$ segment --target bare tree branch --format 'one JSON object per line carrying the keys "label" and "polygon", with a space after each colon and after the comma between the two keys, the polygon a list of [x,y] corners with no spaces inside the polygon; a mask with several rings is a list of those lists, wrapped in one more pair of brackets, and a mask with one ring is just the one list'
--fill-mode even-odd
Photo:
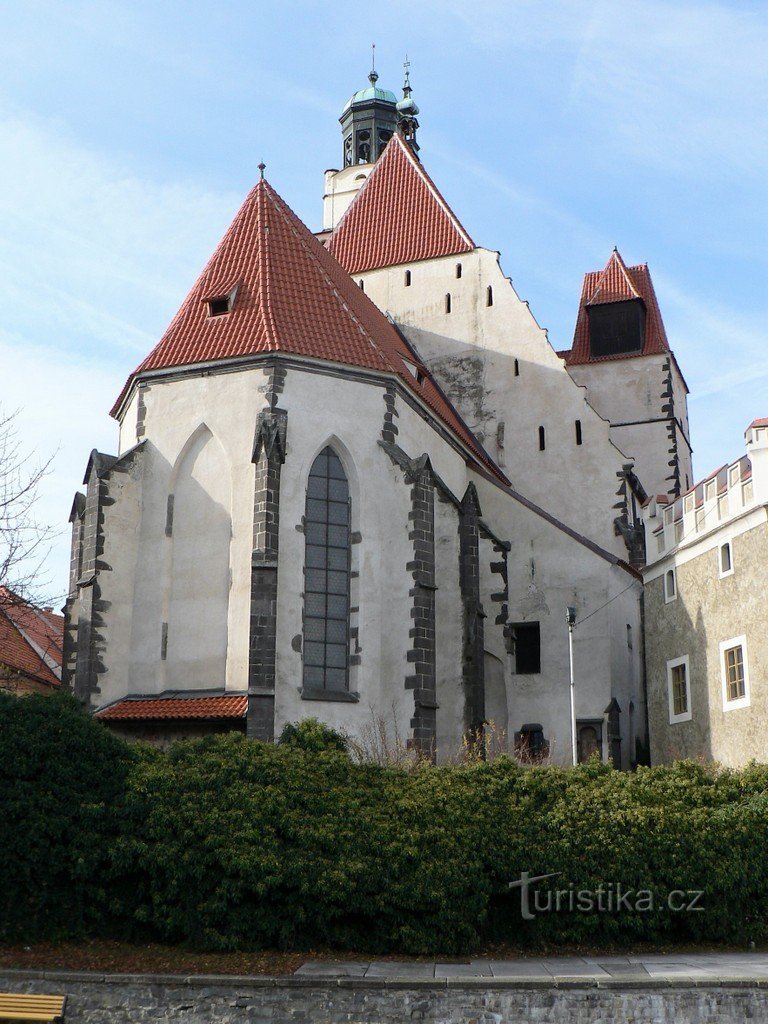
{"label": "bare tree branch", "polygon": [[0,411],[0,584],[21,598],[36,603],[43,603],[48,599],[46,591],[50,581],[44,574],[44,568],[50,549],[51,541],[57,532],[52,527],[40,523],[35,514],[41,481],[50,472],[54,455],[43,461],[25,452],[19,438],[16,423],[18,411],[8,414]]}

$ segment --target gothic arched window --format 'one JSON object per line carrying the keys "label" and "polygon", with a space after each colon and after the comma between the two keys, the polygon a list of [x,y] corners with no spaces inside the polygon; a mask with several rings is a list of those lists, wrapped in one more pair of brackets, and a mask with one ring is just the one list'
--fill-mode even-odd
{"label": "gothic arched window", "polygon": [[340,460],[332,448],[327,445],[314,461],[309,474],[304,528],[306,541],[303,664],[303,685],[309,689],[346,690],[348,686],[349,607],[350,579],[350,502],[348,481]]}

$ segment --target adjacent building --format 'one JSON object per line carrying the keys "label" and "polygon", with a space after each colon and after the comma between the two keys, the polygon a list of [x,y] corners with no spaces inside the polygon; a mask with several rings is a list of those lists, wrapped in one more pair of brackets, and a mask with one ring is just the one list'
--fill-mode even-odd
{"label": "adjacent building", "polygon": [[768,631],[766,627],[766,598],[768,594],[768,419],[757,419],[746,430],[746,455],[720,468],[672,502],[665,496],[652,496],[645,509],[649,564],[644,568],[647,678],[651,754],[654,764],[684,758],[715,760],[733,768],[751,760],[768,761]]}
{"label": "adjacent building", "polygon": [[0,587],[0,691],[21,696],[37,693],[48,695],[60,689],[64,625],[64,618],[54,612],[51,607],[37,607],[6,587]]}

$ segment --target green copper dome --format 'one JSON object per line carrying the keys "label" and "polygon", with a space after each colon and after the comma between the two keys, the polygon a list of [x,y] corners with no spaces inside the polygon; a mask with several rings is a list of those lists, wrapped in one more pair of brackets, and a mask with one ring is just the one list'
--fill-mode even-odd
{"label": "green copper dome", "polygon": [[342,113],[349,109],[352,105],[363,102],[378,101],[394,104],[396,104],[397,99],[394,93],[388,90],[376,87],[378,76],[374,70],[369,75],[370,86],[366,88],[355,92],[346,104]]}

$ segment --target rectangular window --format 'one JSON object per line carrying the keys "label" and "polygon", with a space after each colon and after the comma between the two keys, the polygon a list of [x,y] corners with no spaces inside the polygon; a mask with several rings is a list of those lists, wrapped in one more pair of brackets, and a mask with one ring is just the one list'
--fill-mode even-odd
{"label": "rectangular window", "polygon": [[720,546],[718,553],[718,562],[719,574],[720,578],[733,574],[733,565],[732,550],[730,542],[726,542]]}
{"label": "rectangular window", "polygon": [[667,680],[668,686],[669,720],[670,724],[677,724],[692,719],[690,692],[689,661],[688,655],[667,661]]}
{"label": "rectangular window", "polygon": [[720,643],[721,670],[723,691],[723,711],[729,711],[750,706],[750,697],[746,637],[742,635]]}
{"label": "rectangular window", "polygon": [[540,661],[540,622],[513,624],[515,667],[515,673],[520,674],[535,674],[541,672]]}
{"label": "rectangular window", "polygon": [[705,524],[705,511],[703,507],[701,508],[697,508],[695,514],[695,518],[696,530],[699,531],[703,529]]}

